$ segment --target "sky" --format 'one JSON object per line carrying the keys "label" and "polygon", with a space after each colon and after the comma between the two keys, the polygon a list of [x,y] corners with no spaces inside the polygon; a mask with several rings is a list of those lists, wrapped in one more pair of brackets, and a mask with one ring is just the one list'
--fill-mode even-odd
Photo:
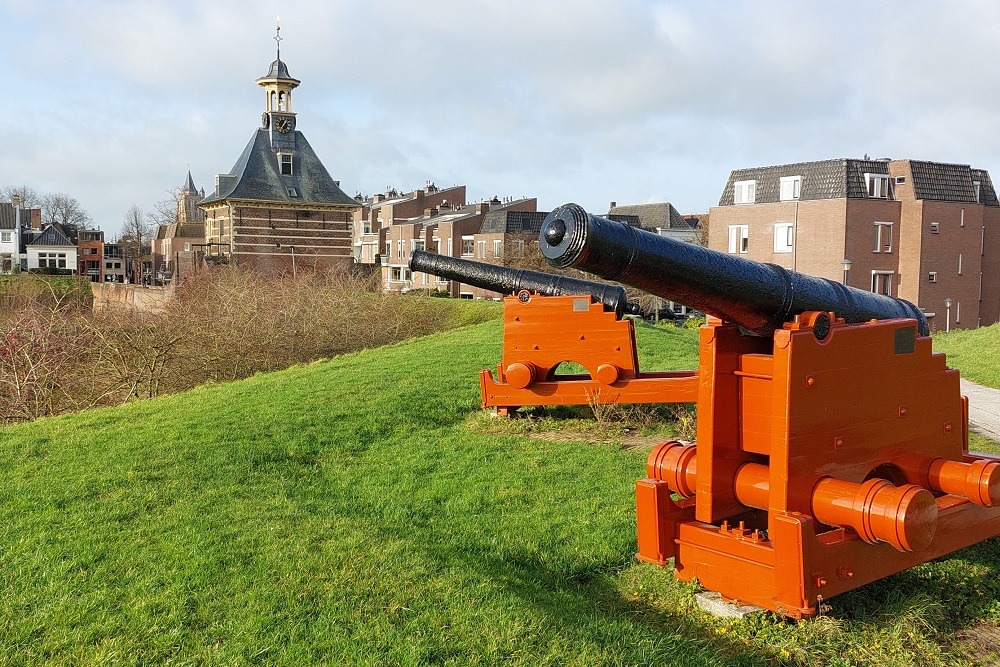
{"label": "sky", "polygon": [[429,180],[442,187],[464,183],[470,203],[488,197],[537,197],[540,211],[574,201],[595,213],[606,213],[611,200],[623,204],[670,201],[682,213],[704,212],[717,203],[731,169],[843,157],[908,158],[968,164],[1000,173],[1000,4],[991,0],[843,2],[612,0],[132,0],[0,0],[0,48],[7,98],[0,127],[0,186],[19,185],[75,196],[99,226],[113,236],[132,204],[150,212],[184,182],[189,165],[196,184],[211,193],[216,174],[228,172],[259,124],[265,95],[255,83],[275,57],[275,24],[280,14],[282,59],[301,84],[292,97],[299,128],[348,195],[421,188]]}

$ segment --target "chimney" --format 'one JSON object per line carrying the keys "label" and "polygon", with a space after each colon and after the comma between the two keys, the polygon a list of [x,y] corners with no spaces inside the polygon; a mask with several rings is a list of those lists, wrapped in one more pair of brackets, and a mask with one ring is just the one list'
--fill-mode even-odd
{"label": "chimney", "polygon": [[34,230],[42,230],[41,215],[41,208],[35,208],[33,209],[29,209],[30,213],[30,228]]}
{"label": "chimney", "polygon": [[609,211],[613,209],[617,206],[617,202],[615,201],[611,201],[610,204]]}

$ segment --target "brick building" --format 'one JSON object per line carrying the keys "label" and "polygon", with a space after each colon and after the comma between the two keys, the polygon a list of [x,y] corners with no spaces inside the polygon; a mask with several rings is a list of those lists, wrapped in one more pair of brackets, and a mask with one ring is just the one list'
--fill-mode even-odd
{"label": "brick building", "polygon": [[92,282],[103,282],[102,264],[104,260],[104,232],[100,230],[79,230],[77,234],[78,270],[79,275],[87,277]]}
{"label": "brick building", "polygon": [[710,210],[709,247],[848,284],[852,286],[907,299],[924,309],[932,330],[954,327],[972,328],[1000,321],[1000,206],[988,172],[963,165],[911,160],[840,159],[733,170],[717,206]]}
{"label": "brick building", "polygon": [[265,90],[265,105],[261,128],[257,129],[230,172],[217,175],[215,191],[198,204],[206,212],[205,229],[206,255],[219,261],[225,261],[271,274],[307,269],[344,270],[352,263],[350,222],[360,204],[341,190],[296,125],[297,121],[292,105],[292,92],[301,82],[290,76],[279,50],[267,73],[255,82]]}
{"label": "brick building", "polygon": [[157,284],[176,282],[182,278],[180,267],[184,267],[184,275],[190,272],[204,253],[205,245],[205,211],[199,208],[199,204],[204,198],[204,190],[199,190],[195,185],[189,169],[185,183],[177,195],[176,214],[172,223],[159,226],[152,244],[152,265]]}

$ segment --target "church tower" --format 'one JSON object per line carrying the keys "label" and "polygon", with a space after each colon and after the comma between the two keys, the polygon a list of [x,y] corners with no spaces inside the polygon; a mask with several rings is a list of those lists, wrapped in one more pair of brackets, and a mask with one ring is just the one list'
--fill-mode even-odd
{"label": "church tower", "polygon": [[206,212],[205,227],[207,255],[221,261],[257,268],[266,273],[296,272],[306,269],[346,269],[352,262],[350,222],[360,204],[340,189],[297,126],[297,118],[292,106],[292,92],[301,82],[292,77],[280,56],[280,25],[276,31],[277,55],[265,75],[255,81],[265,91],[265,104],[260,125],[229,173],[217,175],[215,191],[198,204]]}
{"label": "church tower", "polygon": [[198,190],[195,185],[189,168],[185,183],[177,195],[177,204],[176,223],[190,223],[203,222],[205,219],[205,212],[199,208],[198,204],[205,198],[204,190]]}

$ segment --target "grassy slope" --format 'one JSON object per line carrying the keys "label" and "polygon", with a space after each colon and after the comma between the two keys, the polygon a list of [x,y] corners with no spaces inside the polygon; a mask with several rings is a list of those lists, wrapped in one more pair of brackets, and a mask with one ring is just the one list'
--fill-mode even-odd
{"label": "grassy slope", "polygon": [[937,333],[934,337],[934,349],[947,355],[949,365],[960,369],[963,377],[984,385],[1000,389],[1000,324],[972,330],[957,330],[947,333]]}
{"label": "grassy slope", "polygon": [[[952,631],[1000,620],[1000,584],[994,567],[1000,552],[995,540],[934,564],[927,564],[837,599],[835,616],[791,625],[768,614],[737,622],[709,619],[693,608],[690,587],[676,583],[667,571],[635,563],[633,482],[645,469],[643,452],[473,433],[464,426],[478,404],[477,371],[499,357],[500,323],[492,322],[423,339],[157,400],[0,430],[0,614],[0,664],[483,664],[721,664],[818,663],[955,664],[962,649]],[[639,327],[644,367],[691,366],[696,332]]]}

